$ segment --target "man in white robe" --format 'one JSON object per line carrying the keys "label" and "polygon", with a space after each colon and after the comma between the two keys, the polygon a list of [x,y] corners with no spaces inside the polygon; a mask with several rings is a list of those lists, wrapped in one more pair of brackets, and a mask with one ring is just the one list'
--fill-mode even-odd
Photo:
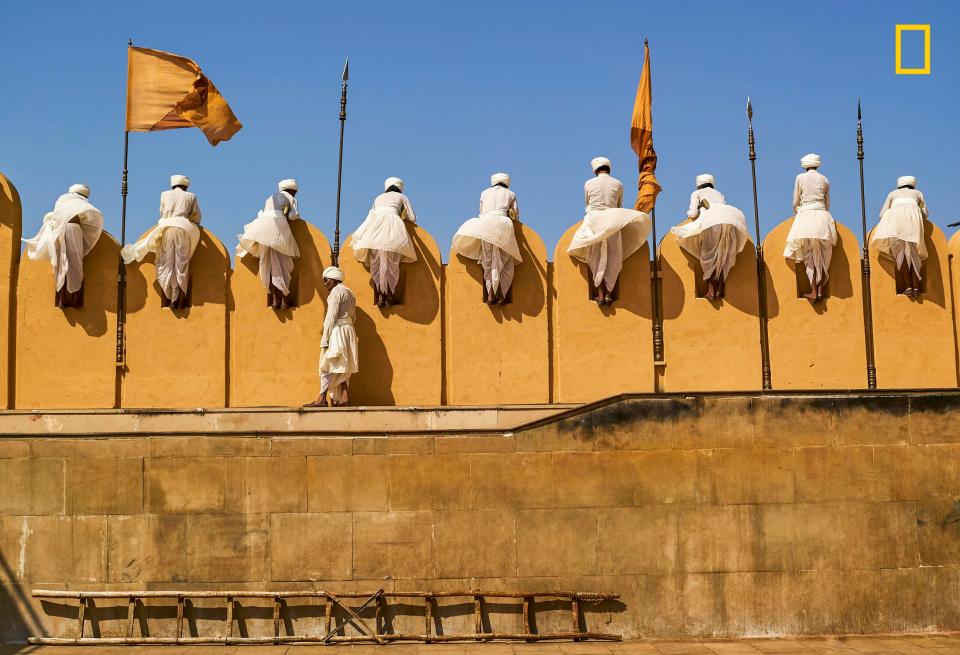
{"label": "man in white robe", "polygon": [[651,228],[651,220],[648,214],[631,209],[622,208],[623,184],[610,175],[611,163],[607,157],[596,157],[590,163],[595,176],[584,183],[585,215],[583,221],[575,233],[567,252],[576,259],[587,264],[590,270],[592,283],[596,291],[595,300],[598,305],[610,305],[614,301],[613,292],[625,259],[641,248],[648,236]]}
{"label": "man in white robe", "polygon": [[391,177],[384,181],[384,192],[376,197],[367,217],[350,238],[355,258],[368,267],[374,285],[376,306],[386,309],[396,303],[396,294],[400,272],[400,262],[409,263],[417,260],[417,255],[405,222],[416,223],[416,216],[408,197],[403,193],[404,183],[401,178]]}
{"label": "man in white robe", "polygon": [[911,297],[922,294],[921,273],[922,263],[928,256],[925,240],[925,221],[928,217],[928,212],[923,195],[916,187],[916,178],[912,176],[902,176],[897,179],[897,189],[889,193],[881,209],[880,222],[871,234],[871,244],[877,247],[880,254],[889,258],[895,262],[899,288],[903,289],[903,294]]}
{"label": "man in white robe", "polygon": [[143,260],[148,253],[155,252],[157,280],[164,294],[163,305],[175,310],[188,306],[187,293],[189,285],[189,264],[200,238],[199,224],[201,219],[201,213],[195,194],[187,190],[190,184],[189,178],[183,175],[172,175],[171,180],[171,189],[163,192],[160,199],[160,219],[156,227],[137,243],[125,246],[121,253],[125,263]]}
{"label": "man in white robe", "polygon": [[830,200],[828,179],[817,171],[821,164],[820,156],[812,153],[801,158],[801,165],[806,171],[796,177],[793,199],[795,217],[787,238],[784,256],[804,265],[811,289],[802,296],[813,302],[822,301],[826,295],[826,287],[833,248],[837,241],[835,222],[829,210]]}
{"label": "man in white robe", "polygon": [[42,226],[34,239],[24,239],[27,256],[33,260],[47,259],[52,263],[55,279],[55,304],[61,308],[78,308],[83,306],[83,261],[99,240],[103,226],[102,213],[88,201],[90,190],[84,183],[70,186],[68,192],[58,197],[53,210],[45,215]]}
{"label": "man in white robe", "polygon": [[696,189],[691,195],[687,216],[689,222],[671,228],[671,232],[676,235],[680,246],[699,260],[703,278],[707,282],[706,299],[711,300],[723,298],[725,294],[725,283],[738,255],[744,247],[748,239],[746,219],[739,209],[725,203],[725,198],[715,187],[715,177],[709,173],[696,176]]}
{"label": "man in white robe", "polygon": [[344,406],[348,404],[348,384],[350,376],[358,371],[359,365],[358,342],[354,324],[356,301],[353,292],[343,284],[344,276],[338,267],[328,267],[323,273],[323,285],[328,291],[326,312],[321,340],[321,354],[319,367],[320,379],[320,392],[316,400],[305,405],[305,407],[328,407],[328,397],[333,406]]}
{"label": "man in white robe", "polygon": [[483,301],[490,305],[506,303],[514,275],[515,265],[522,262],[515,233],[514,221],[520,220],[516,194],[510,190],[510,176],[505,173],[497,173],[491,176],[491,186],[481,193],[479,216],[470,219],[461,226],[453,237],[452,248],[460,255],[478,261],[482,265],[484,282]]}
{"label": "man in white robe", "polygon": [[278,183],[278,191],[267,198],[263,208],[252,222],[244,226],[244,233],[238,237],[239,243],[235,253],[240,257],[250,254],[259,259],[259,277],[268,293],[267,305],[276,310],[284,310],[290,307],[290,282],[295,258],[301,256],[288,222],[300,219],[296,197],[299,188],[295,179],[284,179]]}

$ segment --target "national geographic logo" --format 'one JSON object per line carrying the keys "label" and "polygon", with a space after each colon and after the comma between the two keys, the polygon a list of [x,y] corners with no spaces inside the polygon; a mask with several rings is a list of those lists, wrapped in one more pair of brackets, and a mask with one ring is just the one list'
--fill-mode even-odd
{"label": "national geographic logo", "polygon": [[[930,32],[930,25],[912,24],[897,24],[895,27],[895,70],[897,75],[929,75],[931,63]],[[902,64],[902,39],[904,31],[917,31],[922,32],[923,36],[924,64],[922,68],[904,68]]]}

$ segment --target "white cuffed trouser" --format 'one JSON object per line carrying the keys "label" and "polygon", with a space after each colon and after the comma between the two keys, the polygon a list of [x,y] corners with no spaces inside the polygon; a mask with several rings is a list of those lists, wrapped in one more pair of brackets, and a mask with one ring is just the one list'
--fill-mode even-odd
{"label": "white cuffed trouser", "polygon": [[739,233],[736,226],[724,223],[711,226],[700,232],[700,260],[704,281],[716,277],[725,280],[733,266],[738,253],[738,237]]}
{"label": "white cuffed trouser", "polygon": [[271,284],[279,290],[284,296],[288,296],[290,292],[289,286],[293,267],[293,257],[280,253],[270,247],[262,247],[259,263],[259,276],[265,288],[269,289]]}
{"label": "white cuffed trouser", "polygon": [[382,294],[393,294],[397,287],[399,280],[399,268],[402,255],[398,252],[383,250],[369,250],[369,265],[370,273],[377,291]]}
{"label": "white cuffed trouser", "polygon": [[592,277],[594,286],[599,287],[603,283],[608,291],[613,289],[621,272],[623,262],[621,233],[618,232],[599,243],[593,244],[587,247],[585,255]]}
{"label": "white cuffed trouser", "polygon": [[327,393],[333,402],[340,402],[342,395],[342,391],[346,389],[346,385],[351,375],[348,373],[323,373],[320,377],[320,394]]}
{"label": "white cuffed trouser", "polygon": [[176,301],[181,294],[186,294],[189,281],[190,247],[190,237],[183,228],[169,227],[164,230],[156,258],[157,280],[167,299],[172,302]]}
{"label": "white cuffed trouser", "polygon": [[511,286],[515,268],[515,260],[501,248],[482,240],[480,261],[483,271],[484,281],[489,298],[493,296],[498,289],[505,298]]}
{"label": "white cuffed trouser", "polygon": [[83,285],[83,238],[81,226],[77,223],[66,223],[64,231],[62,241],[57,244],[57,256],[55,270],[57,292],[66,285],[66,290],[70,293],[76,293]]}

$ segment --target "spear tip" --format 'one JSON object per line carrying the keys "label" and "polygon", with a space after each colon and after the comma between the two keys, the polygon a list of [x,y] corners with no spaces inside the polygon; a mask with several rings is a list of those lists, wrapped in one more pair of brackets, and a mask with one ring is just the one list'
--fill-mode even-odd
{"label": "spear tip", "polygon": [[342,75],[342,80],[345,82],[349,80],[349,58],[345,59],[345,63]]}
{"label": "spear tip", "polygon": [[862,120],[861,105],[860,99],[858,97],[858,102],[857,113],[858,121]]}
{"label": "spear tip", "polygon": [[747,102],[747,109],[746,109],[748,118],[749,120],[753,120],[752,119],[753,114],[751,101],[749,96],[748,95]]}
{"label": "spear tip", "polygon": [[128,47],[132,47],[132,38],[128,38]]}
{"label": "spear tip", "polygon": [[648,45],[648,41],[646,36],[644,39],[644,44],[646,48]]}

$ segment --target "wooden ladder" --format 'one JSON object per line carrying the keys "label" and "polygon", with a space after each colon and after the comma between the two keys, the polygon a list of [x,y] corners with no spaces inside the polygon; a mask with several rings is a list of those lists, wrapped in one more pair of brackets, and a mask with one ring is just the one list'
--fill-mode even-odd
{"label": "wooden ladder", "polygon": [[[33,590],[32,595],[38,599],[78,601],[76,637],[29,637],[29,644],[51,645],[242,644],[322,643],[327,644],[357,643],[487,641],[601,640],[620,641],[622,636],[580,629],[585,620],[582,604],[618,600],[620,594],[579,592],[501,592],[479,591],[417,592],[392,591],[334,593],[325,591],[82,591]],[[184,619],[194,599],[219,599],[226,605],[222,636],[184,636]],[[93,620],[92,613],[97,599],[127,600],[125,637],[85,637],[85,623]],[[325,622],[326,634],[282,634],[281,625],[288,599],[320,599],[320,618]],[[176,634],[169,636],[151,636],[148,628],[135,635],[137,608],[146,599],[167,599],[176,601]],[[391,599],[420,599],[423,605],[424,629],[423,634],[402,634],[385,631],[383,617]],[[485,631],[483,612],[487,599],[522,599],[523,632]],[[236,612],[240,599],[252,601],[252,605],[262,606],[264,601],[272,601],[273,636],[235,636]],[[472,598],[475,631],[469,633],[444,634],[441,616],[433,611],[437,599]],[[570,630],[541,632],[535,629],[536,599],[570,601]],[[374,602],[374,628],[359,615]],[[343,613],[344,621],[334,624],[334,612]],[[357,634],[346,635],[346,625],[352,625]],[[355,609],[350,601],[367,600]],[[141,620],[148,621],[147,612],[142,612]]]}

